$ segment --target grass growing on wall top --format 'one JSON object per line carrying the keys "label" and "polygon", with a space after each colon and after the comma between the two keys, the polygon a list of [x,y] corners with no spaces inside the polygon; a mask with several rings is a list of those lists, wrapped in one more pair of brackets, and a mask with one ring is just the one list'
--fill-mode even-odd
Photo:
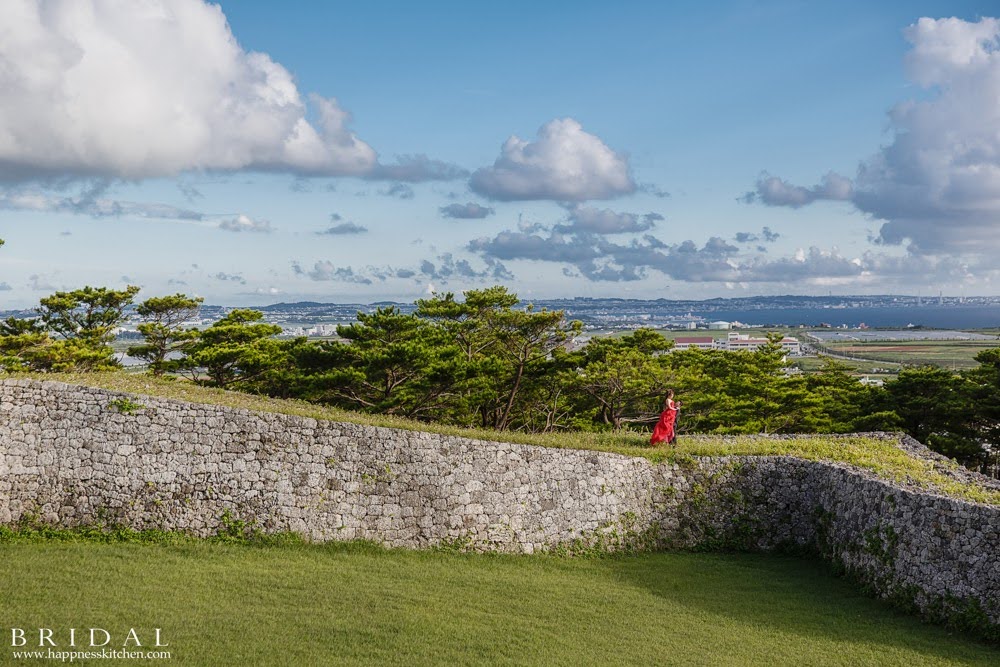
{"label": "grass growing on wall top", "polygon": [[784,439],[752,436],[682,436],[674,448],[648,446],[648,435],[632,433],[588,432],[565,432],[538,434],[472,429],[420,422],[391,416],[363,414],[297,400],[279,399],[204,387],[182,380],[116,372],[110,373],[24,375],[9,376],[43,381],[50,380],[135,394],[256,411],[280,413],[317,419],[428,432],[491,441],[500,441],[549,447],[603,451],[647,458],[653,462],[682,462],[696,456],[714,457],[739,455],[790,456],[810,460],[843,462],[870,471],[887,480],[919,487],[946,495],[976,502],[1000,505],[1000,491],[957,480],[947,474],[947,469],[959,467],[957,463],[934,463],[913,457],[887,441],[866,436],[808,436]]}
{"label": "grass growing on wall top", "polygon": [[[382,550],[363,544],[260,547],[206,543],[148,545],[47,542],[0,544],[0,614],[16,628],[55,628],[54,640],[65,640],[68,628],[106,628],[117,640],[133,626],[142,639],[159,627],[174,665],[611,665],[897,665],[901,666],[996,665],[1000,660],[998,649],[914,619],[860,593],[815,562],[778,556],[665,553],[605,559],[569,559]],[[10,659],[10,647],[2,646],[0,664]]]}

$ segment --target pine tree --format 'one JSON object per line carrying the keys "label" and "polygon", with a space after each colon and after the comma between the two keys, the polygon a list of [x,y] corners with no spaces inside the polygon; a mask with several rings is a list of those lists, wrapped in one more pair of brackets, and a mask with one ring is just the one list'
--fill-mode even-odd
{"label": "pine tree", "polygon": [[153,297],[138,305],[136,309],[144,321],[137,327],[145,340],[144,344],[129,347],[127,351],[130,356],[147,361],[150,371],[158,377],[174,365],[167,359],[171,353],[181,351],[183,346],[197,337],[197,331],[192,329],[185,331],[181,325],[196,316],[203,301],[201,297],[192,298],[179,293],[171,296]]}
{"label": "pine tree", "polygon": [[234,309],[223,318],[201,331],[185,348],[186,356],[176,363],[178,370],[185,370],[195,380],[216,387],[253,388],[251,383],[270,371],[288,362],[287,345],[272,338],[281,332],[281,327],[263,322],[263,312],[246,309]]}

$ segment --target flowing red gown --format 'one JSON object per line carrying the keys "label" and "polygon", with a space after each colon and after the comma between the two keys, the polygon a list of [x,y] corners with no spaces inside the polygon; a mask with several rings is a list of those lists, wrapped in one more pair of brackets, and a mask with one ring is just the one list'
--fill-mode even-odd
{"label": "flowing red gown", "polygon": [[667,409],[661,413],[659,420],[654,429],[651,437],[650,444],[656,444],[662,442],[670,443],[675,437],[675,427],[678,411],[673,402],[674,401],[670,401]]}

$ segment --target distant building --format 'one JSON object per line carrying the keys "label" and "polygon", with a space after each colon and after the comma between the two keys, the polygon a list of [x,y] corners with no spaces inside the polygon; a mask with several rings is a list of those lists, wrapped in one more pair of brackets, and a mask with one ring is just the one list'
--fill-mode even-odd
{"label": "distant building", "polygon": [[708,324],[708,329],[713,330],[727,330],[731,328],[731,323],[727,321],[716,321]]}
{"label": "distant building", "polygon": [[858,381],[862,384],[868,386],[876,386],[880,387],[884,385],[884,380],[880,378],[872,378],[868,376],[864,376]]}
{"label": "distant building", "polygon": [[[690,337],[679,337],[674,340],[674,350],[684,350],[695,348],[706,350],[741,351],[755,351],[768,343],[768,338],[753,338],[748,335],[730,331],[727,338],[719,339],[710,336]],[[801,355],[800,341],[791,337],[783,337],[779,343],[783,352],[788,355]]]}
{"label": "distant building", "polygon": [[[755,351],[768,343],[768,338],[753,338],[748,335],[735,332],[731,332],[727,339],[719,341],[716,348],[731,351]],[[795,355],[801,354],[801,348],[800,343],[797,339],[785,336],[779,342],[782,349],[786,354]]]}
{"label": "distant building", "polygon": [[704,336],[700,337],[692,337],[676,338],[674,341],[674,350],[686,350],[692,348],[704,349],[707,350],[716,349],[716,340],[710,336]]}

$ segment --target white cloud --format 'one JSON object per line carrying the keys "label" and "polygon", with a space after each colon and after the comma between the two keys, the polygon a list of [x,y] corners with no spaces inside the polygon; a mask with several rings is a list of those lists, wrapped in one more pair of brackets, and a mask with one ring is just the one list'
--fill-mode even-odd
{"label": "white cloud", "polygon": [[[310,95],[308,106],[288,71],[265,54],[244,51],[236,41],[219,6],[197,0],[9,0],[3,4],[0,39],[0,179],[13,180],[73,176],[97,176],[133,179],[173,175],[186,170],[278,170],[317,175],[364,174],[376,166],[376,152],[349,130],[349,116],[334,99]],[[305,119],[309,106],[318,119],[315,126]]]}
{"label": "white cloud", "polygon": [[914,46],[905,59],[910,76],[919,84],[930,87],[965,76],[968,72],[976,70],[988,70],[996,65],[997,38],[1000,33],[1000,21],[995,18],[983,18],[974,23],[955,18],[948,18],[936,20],[924,17],[904,31],[904,36]]}
{"label": "white cloud", "polygon": [[513,279],[513,276],[502,263],[491,257],[486,257],[482,268],[477,268],[466,259],[456,258],[450,253],[444,253],[437,256],[434,261],[422,260],[416,268],[402,268],[367,266],[357,268],[349,265],[339,265],[327,260],[316,261],[310,270],[297,261],[291,263],[293,272],[296,276],[305,277],[317,282],[341,282],[368,285],[385,283],[392,280],[433,279],[442,284],[446,284],[453,280],[465,282],[493,282]]}
{"label": "white cloud", "polygon": [[309,277],[312,281],[335,281],[371,285],[373,280],[356,272],[349,266],[337,266],[329,260],[321,260],[315,262],[312,269],[305,269],[297,262],[292,263],[293,272],[297,275]]}
{"label": "white cloud", "polygon": [[903,33],[914,47],[907,57],[907,70],[912,79],[936,92],[929,100],[899,103],[889,115],[896,132],[894,141],[866,162],[859,170],[855,203],[862,210],[886,221],[879,232],[880,241],[894,245],[908,241],[913,252],[975,252],[987,245],[996,251],[1000,243],[1000,94],[1000,21],[985,18],[974,24],[953,18],[936,20],[923,18]]}
{"label": "white cloud", "polygon": [[457,259],[450,253],[444,253],[437,256],[434,262],[425,259],[420,262],[419,273],[437,281],[441,284],[447,284],[452,279],[467,280],[479,280],[488,279],[494,281],[510,280],[514,277],[501,262],[489,257],[485,258],[485,268],[477,269],[467,259]]}
{"label": "white cloud", "polygon": [[884,221],[875,240],[887,245],[904,245],[914,254],[983,255],[1000,251],[1000,103],[1000,19],[984,18],[972,23],[955,18],[938,19],[922,18],[903,32],[912,47],[905,58],[909,78],[930,91],[924,98],[900,102],[888,113],[893,140],[860,165],[853,183],[830,173],[821,185],[806,189],[765,174],[758,182],[756,190],[742,199],[796,208],[823,199],[848,199],[858,210]]}
{"label": "white cloud", "polygon": [[755,190],[744,195],[740,199],[747,203],[758,201],[766,205],[799,208],[819,200],[849,200],[854,192],[851,180],[833,172],[826,173],[820,184],[810,187],[798,186],[764,172],[758,179]]}
{"label": "white cloud", "polygon": [[222,220],[218,225],[219,229],[232,232],[248,232],[269,233],[274,230],[269,221],[265,220],[256,220],[244,214],[240,214],[233,218]]}
{"label": "white cloud", "polygon": [[609,209],[601,209],[587,206],[575,205],[569,208],[569,223],[558,225],[557,230],[566,232],[604,234],[636,233],[650,230],[656,222],[664,219],[662,215],[652,212],[642,215],[624,212],[616,212]]}
{"label": "white cloud", "polygon": [[498,200],[536,200],[579,201],[595,199],[607,199],[634,192],[637,187],[631,176],[627,158],[608,147],[600,138],[584,131],[580,123],[571,118],[552,120],[539,129],[537,139],[532,143],[513,135],[503,144],[501,154],[492,166],[477,170],[470,179],[470,189],[481,195]]}
{"label": "white cloud", "polygon": [[[788,256],[771,258],[763,251],[747,252],[719,237],[711,237],[703,245],[691,240],[667,243],[649,234],[622,244],[596,234],[564,234],[555,229],[547,234],[538,229],[529,231],[505,231],[469,242],[466,248],[487,260],[524,261],[562,265],[564,275],[583,278],[595,282],[626,282],[644,280],[657,274],[686,283],[770,283],[776,285],[798,284],[815,286],[848,285],[894,286],[908,290],[917,282],[931,281],[946,286],[988,284],[1000,274],[1000,259],[984,260],[971,264],[954,258],[868,252],[856,257],[844,256],[838,248],[822,249],[817,247],[799,248]],[[766,228],[763,233],[770,237],[776,235]]]}

